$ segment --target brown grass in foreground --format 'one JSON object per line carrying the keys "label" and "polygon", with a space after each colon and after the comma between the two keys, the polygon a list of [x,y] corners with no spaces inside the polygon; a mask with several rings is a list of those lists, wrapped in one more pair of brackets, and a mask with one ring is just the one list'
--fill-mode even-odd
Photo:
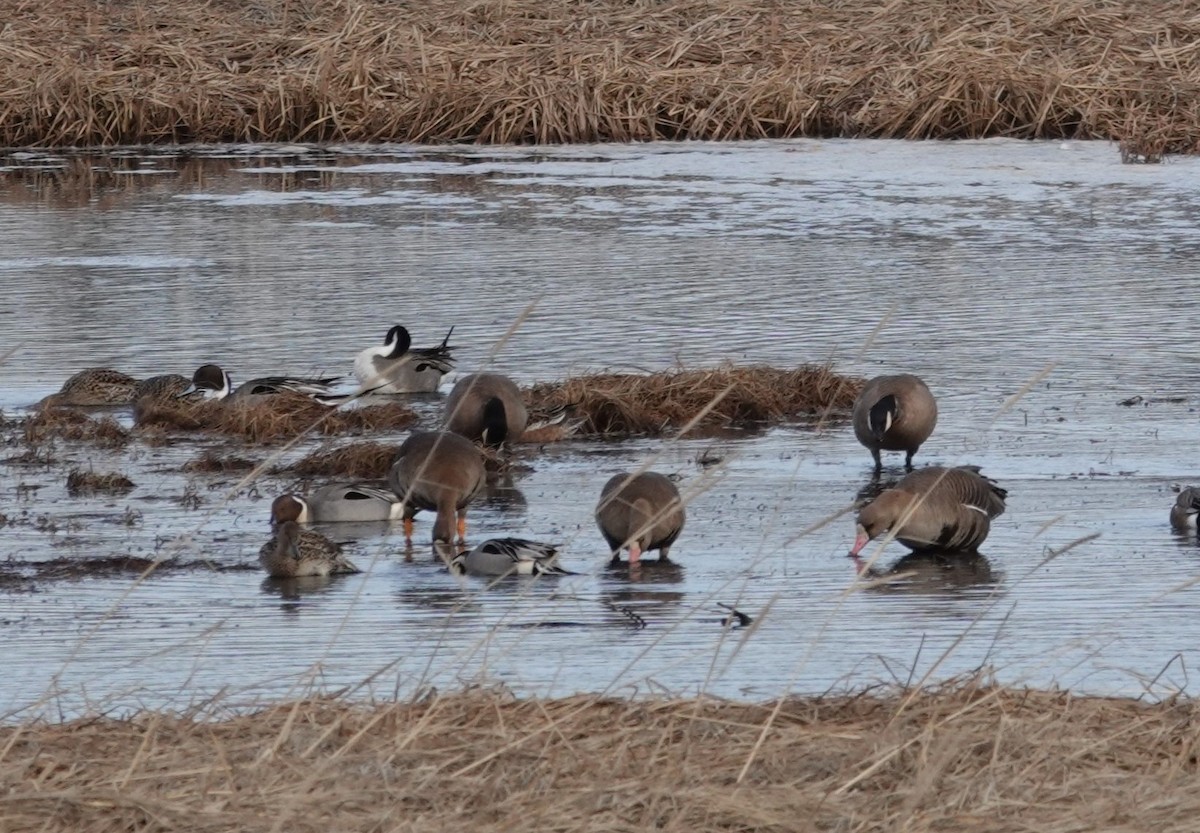
{"label": "brown grass in foreground", "polygon": [[314,451],[292,464],[277,468],[273,473],[295,475],[301,477],[317,477],[344,478],[358,480],[381,480],[386,478],[401,445],[377,442],[360,442],[329,449]]}
{"label": "brown grass in foreground", "polygon": [[135,407],[134,415],[137,427],[173,431],[204,431],[236,436],[250,443],[264,443],[293,438],[309,430],[316,434],[333,435],[357,434],[406,428],[415,421],[415,414],[404,404],[396,402],[362,407],[332,408],[303,395],[277,394],[255,405],[231,401],[210,401],[194,403],[140,401]]}
{"label": "brown grass in foreground", "polygon": [[921,0],[903,3],[785,3],[754,0],[440,0],[411,4],[385,0],[316,3],[311,0],[259,0],[250,6],[227,0],[196,4],[157,0],[99,4],[87,0],[34,3],[6,0],[4,61],[0,61],[0,145],[82,145],[175,142],[276,141],[561,142],[814,136],[1108,138],[1184,153],[1200,149],[1200,22],[1193,3],[1176,0],[1047,3],[1030,0]]}
{"label": "brown grass in foreground", "polygon": [[164,713],[146,713],[129,720],[87,719],[61,725],[28,725],[0,729],[0,829],[55,831],[397,831],[738,831],[1062,831],[1115,830],[1194,831],[1200,807],[1195,785],[1200,740],[1200,709],[1192,702],[1156,704],[967,685],[941,691],[789,699],[779,708],[704,700],[631,701],[583,696],[554,700],[516,700],[491,692],[438,697],[417,704],[362,707],[324,700],[288,703],[210,723]]}
{"label": "brown grass in foreground", "polygon": [[805,366],[791,371],[764,366],[735,367],[728,365],[713,369],[699,370],[679,369],[649,374],[598,373],[569,378],[562,382],[536,384],[525,392],[531,407],[545,409],[574,402],[574,416],[584,420],[580,433],[607,435],[630,434],[656,435],[679,430],[696,420],[692,435],[709,430],[773,421],[807,415],[845,416],[862,386],[862,379],[839,375],[825,366]]}

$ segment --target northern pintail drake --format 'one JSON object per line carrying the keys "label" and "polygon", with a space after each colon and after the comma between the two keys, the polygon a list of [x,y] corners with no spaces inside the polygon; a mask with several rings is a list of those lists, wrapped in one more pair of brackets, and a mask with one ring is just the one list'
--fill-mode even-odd
{"label": "northern pintail drake", "polygon": [[430,348],[411,348],[411,335],[405,327],[397,325],[390,328],[382,345],[371,347],[360,352],[354,361],[354,375],[363,388],[384,394],[436,392],[442,377],[453,369],[454,361],[448,341],[453,331],[452,326],[440,345]]}
{"label": "northern pintail drake", "polygon": [[272,505],[272,518],[277,524],[292,519],[300,523],[351,522],[369,522],[399,519],[403,512],[403,506],[399,498],[391,490],[362,484],[334,484],[318,488],[309,495],[283,494],[276,498]]}
{"label": "northern pintail drake", "polygon": [[903,545],[914,551],[974,551],[988,536],[991,520],[1004,512],[1007,492],[973,466],[949,467],[931,466],[908,474],[892,488],[884,491],[858,513],[857,536],[849,555],[857,556],[869,541],[890,533]]}
{"label": "northern pintail drake", "polygon": [[260,550],[259,561],[272,578],[290,578],[362,572],[342,554],[339,546],[317,532],[302,529],[295,521],[288,520],[277,525],[276,533]]}
{"label": "northern pintail drake", "polygon": [[456,382],[446,401],[445,410],[445,429],[493,448],[500,447],[505,441],[514,442],[525,432],[528,422],[528,412],[519,388],[509,377],[495,373],[474,373],[463,377]]}
{"label": "northern pintail drake", "polygon": [[58,392],[42,399],[38,406],[95,406],[129,404],[132,400],[137,381],[131,376],[111,368],[89,368],[77,372],[66,380]]}
{"label": "northern pintail drake", "polygon": [[855,401],[852,419],[856,437],[873,455],[876,475],[882,471],[881,450],[906,452],[905,467],[911,472],[913,456],[932,433],[936,425],[938,412],[936,401],[926,384],[919,377],[909,374],[878,376],[868,381]]}
{"label": "northern pintail drake", "polygon": [[671,480],[665,476],[654,472],[642,472],[637,474],[621,473],[610,478],[603,488],[595,514],[598,525],[613,554],[613,561],[618,561],[620,551],[628,547],[630,564],[636,564],[645,552],[658,549],[660,561],[666,561],[671,547],[683,529],[686,515],[679,491]]}
{"label": "northern pintail drake", "polygon": [[1177,531],[1197,530],[1197,518],[1200,511],[1200,488],[1194,487],[1188,487],[1181,490],[1173,507],[1170,512],[1170,524]]}
{"label": "northern pintail drake", "polygon": [[406,543],[411,544],[414,515],[422,509],[437,512],[432,536],[434,545],[452,543],[457,529],[457,542],[465,541],[467,507],[487,482],[483,453],[472,442],[453,432],[414,432],[402,443],[388,476],[388,485],[404,504],[403,514]]}
{"label": "northern pintail drake", "polygon": [[277,376],[254,378],[234,388],[230,375],[216,364],[207,364],[199,367],[193,375],[191,386],[181,393],[178,398],[186,397],[197,394],[208,400],[239,399],[268,396],[286,392],[296,393],[316,398],[329,397],[333,386],[340,377],[308,378]]}
{"label": "northern pintail drake", "polygon": [[450,562],[450,568],[453,572],[477,576],[496,577],[511,575],[569,575],[573,574],[557,565],[558,549],[552,545],[520,538],[507,537],[487,540],[471,550],[458,553]]}

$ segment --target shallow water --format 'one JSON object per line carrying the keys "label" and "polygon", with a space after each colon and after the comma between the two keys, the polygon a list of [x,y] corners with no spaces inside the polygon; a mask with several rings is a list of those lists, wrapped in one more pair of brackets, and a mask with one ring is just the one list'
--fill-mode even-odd
{"label": "shallow water", "polygon": [[[884,681],[947,677],[989,664],[1001,680],[1107,693],[1192,690],[1200,548],[1166,526],[1172,485],[1192,479],[1197,364],[1188,338],[1197,314],[1196,159],[1155,166],[1121,166],[1115,147],[1099,143],[801,141],[552,148],[240,147],[85,155],[0,154],[0,317],[4,330],[0,406],[11,416],[85,366],[111,365],[136,375],[183,371],[214,360],[242,379],[269,372],[348,372],[354,354],[402,321],[421,345],[437,342],[452,324],[460,371],[491,365],[527,383],[594,369],[651,369],[732,361],[784,365],[827,360],[846,373],[916,372],[928,380],[942,407],[937,431],[917,461],[979,464],[1009,490],[1009,511],[995,523],[981,563],[900,565],[913,575],[863,588],[844,554],[854,531],[848,516],[812,528],[847,507],[870,477],[870,458],[845,425],[789,426],[687,441],[573,442],[527,454],[513,491],[472,511],[472,539],[511,533],[564,542],[564,563],[582,576],[497,587],[451,578],[423,552],[406,562],[397,530],[358,530],[351,552],[367,575],[281,588],[248,569],[264,539],[269,498],[291,484],[274,477],[240,488],[235,477],[181,474],[203,444],[107,451],[59,443],[54,467],[2,467],[0,555],[29,561],[172,553],[207,567],[164,571],[137,583],[127,574],[38,581],[0,592],[7,673],[0,678],[0,709],[71,713],[81,708],[252,701],[315,687],[385,696],[499,680],[524,693],[706,691],[753,699]],[[611,573],[590,513],[609,474],[648,461],[695,493],[675,568]],[[138,486],[126,497],[70,498],[64,484],[71,465],[126,471]],[[721,602],[755,616],[755,627],[725,630]],[[905,553],[893,544],[878,559],[884,571]]]}

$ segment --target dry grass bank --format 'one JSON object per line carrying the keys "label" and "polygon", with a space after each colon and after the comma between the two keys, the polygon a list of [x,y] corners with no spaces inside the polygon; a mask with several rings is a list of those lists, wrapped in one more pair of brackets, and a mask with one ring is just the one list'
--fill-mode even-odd
{"label": "dry grass bank", "polygon": [[783,2],[779,0],[440,0],[412,4],[394,0],[212,0],[206,3],[2,0],[4,49],[0,54],[0,145],[63,145],[203,141],[282,141],[555,142],[820,136],[965,137],[1099,137],[1127,139],[1137,148],[1191,152],[1200,148],[1200,13],[1184,0],[1061,0],[916,0],[912,2]]}
{"label": "dry grass bank", "polygon": [[636,434],[654,435],[681,430],[690,425],[689,436],[714,430],[807,416],[845,416],[863,384],[863,379],[839,375],[826,366],[805,366],[792,370],[761,366],[723,366],[711,369],[678,369],[648,374],[599,373],[571,377],[562,382],[538,383],[526,391],[526,399],[533,409],[547,409],[572,404],[573,418],[582,420],[580,432],[607,436]]}
{"label": "dry grass bank", "polygon": [[1200,714],[1194,703],[1153,704],[967,685],[940,692],[792,699],[779,708],[690,700],[635,702],[587,697],[516,701],[495,693],[467,693],[410,705],[360,707],[325,701],[287,703],[252,714],[206,723],[154,712],[126,721],[99,719],[0,730],[0,829],[56,831],[463,831],[797,831],[973,831],[1194,830],[1200,802],[1195,790]]}

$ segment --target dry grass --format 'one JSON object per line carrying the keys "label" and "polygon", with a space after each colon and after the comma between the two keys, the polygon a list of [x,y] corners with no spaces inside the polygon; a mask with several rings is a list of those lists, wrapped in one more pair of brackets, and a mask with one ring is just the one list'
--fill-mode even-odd
{"label": "dry grass", "polygon": [[181,470],[186,473],[224,474],[231,473],[243,473],[251,471],[258,465],[255,461],[236,455],[223,455],[212,449],[208,449],[182,466]]}
{"label": "dry grass", "polygon": [[1113,138],[1136,143],[1150,125],[1172,153],[1200,149],[1200,18],[1193,3],[1176,0],[1042,3],[1035,0],[927,0],[915,3],[786,3],[757,0],[441,0],[412,4],[388,0],[285,0],[107,3],[79,0],[44,3],[4,0],[4,57],[0,64],[0,145],[86,145],[126,143],[256,141],[576,142],[819,136]]}
{"label": "dry grass", "polygon": [[330,449],[314,451],[292,464],[278,468],[272,473],[295,475],[301,477],[316,477],[343,478],[355,480],[381,480],[386,478],[401,445],[376,442],[361,442]]}
{"label": "dry grass", "polygon": [[235,436],[253,444],[291,439],[309,430],[318,434],[342,436],[407,428],[415,421],[415,414],[401,402],[359,407],[331,408],[303,395],[277,394],[255,404],[226,401],[203,401],[198,403],[141,401],[135,406],[134,415],[138,428],[188,432],[203,431]]}
{"label": "dry grass", "polygon": [[114,472],[104,473],[80,469],[74,469],[68,474],[66,486],[68,492],[73,496],[89,493],[125,494],[135,488],[135,483],[123,474]]}
{"label": "dry grass", "polygon": [[107,448],[121,448],[128,444],[131,435],[113,417],[92,418],[81,412],[70,408],[51,407],[42,409],[32,414],[23,421],[24,440],[28,445],[37,446],[53,439],[90,443]]}
{"label": "dry grass", "polygon": [[1200,799],[1195,790],[1200,711],[1192,702],[1158,704],[996,688],[973,682],[945,691],[790,699],[779,708],[704,700],[629,701],[581,696],[556,700],[515,700],[491,691],[436,697],[417,704],[358,706],[323,700],[288,703],[210,723],[164,713],[143,714],[129,720],[89,719],[61,725],[28,725],[0,729],[0,829],[56,831],[456,831],[797,831],[973,831],[1194,830]]}
{"label": "dry grass", "polygon": [[526,397],[532,408],[549,408],[574,402],[575,416],[585,419],[580,432],[604,435],[655,434],[678,430],[695,421],[691,434],[733,426],[742,426],[808,415],[840,416],[849,410],[864,381],[836,374],[826,366],[806,366],[791,371],[763,366],[737,367],[727,365],[710,370],[674,370],[644,375],[604,373],[572,377],[560,383],[540,383],[527,390]]}

